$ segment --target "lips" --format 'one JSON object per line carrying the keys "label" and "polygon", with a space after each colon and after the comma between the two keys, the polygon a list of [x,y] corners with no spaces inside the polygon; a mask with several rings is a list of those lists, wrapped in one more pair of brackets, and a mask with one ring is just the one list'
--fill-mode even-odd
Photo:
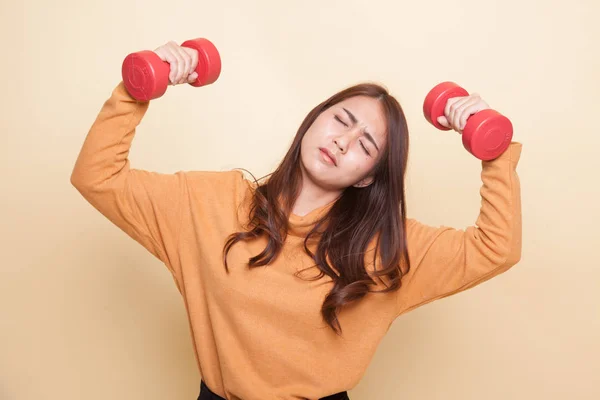
{"label": "lips", "polygon": [[337,166],[337,160],[335,156],[335,155],[325,148],[319,148],[319,149],[326,160],[336,166]]}

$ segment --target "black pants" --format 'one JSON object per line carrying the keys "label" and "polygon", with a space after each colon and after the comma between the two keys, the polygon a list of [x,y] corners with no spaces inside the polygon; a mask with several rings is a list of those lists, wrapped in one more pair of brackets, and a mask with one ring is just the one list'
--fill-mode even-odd
{"label": "black pants", "polygon": [[[199,396],[197,400],[225,400],[224,398],[216,394],[209,389],[203,381],[201,381],[201,387]],[[328,396],[319,400],[350,400],[346,391]],[[269,399],[264,399],[267,400]]]}

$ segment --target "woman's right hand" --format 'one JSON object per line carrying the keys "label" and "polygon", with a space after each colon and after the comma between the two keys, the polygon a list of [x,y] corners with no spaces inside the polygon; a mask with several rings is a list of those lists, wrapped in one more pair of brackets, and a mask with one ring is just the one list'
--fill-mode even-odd
{"label": "woman's right hand", "polygon": [[168,62],[170,66],[169,81],[171,85],[174,85],[193,82],[198,78],[198,74],[194,71],[198,63],[198,54],[197,50],[180,46],[173,41],[169,41],[169,42],[155,49],[154,52],[164,61]]}

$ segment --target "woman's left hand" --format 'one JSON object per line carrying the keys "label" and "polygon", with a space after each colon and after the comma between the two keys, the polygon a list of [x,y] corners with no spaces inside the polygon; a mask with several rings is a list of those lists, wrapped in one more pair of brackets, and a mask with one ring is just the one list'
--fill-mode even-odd
{"label": "woman's left hand", "polygon": [[444,112],[444,116],[438,117],[438,122],[442,125],[447,128],[453,129],[461,134],[466,124],[468,118],[472,115],[480,111],[491,108],[478,94],[470,94],[472,95],[450,98],[447,102]]}

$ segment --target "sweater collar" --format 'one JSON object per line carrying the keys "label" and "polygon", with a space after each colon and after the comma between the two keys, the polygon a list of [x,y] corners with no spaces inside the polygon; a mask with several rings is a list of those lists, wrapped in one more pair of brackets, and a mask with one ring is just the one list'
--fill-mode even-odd
{"label": "sweater collar", "polygon": [[288,220],[288,234],[294,236],[305,237],[315,225],[319,219],[323,217],[331,208],[335,204],[335,200],[325,205],[320,207],[313,210],[307,214],[303,216],[291,213]]}

